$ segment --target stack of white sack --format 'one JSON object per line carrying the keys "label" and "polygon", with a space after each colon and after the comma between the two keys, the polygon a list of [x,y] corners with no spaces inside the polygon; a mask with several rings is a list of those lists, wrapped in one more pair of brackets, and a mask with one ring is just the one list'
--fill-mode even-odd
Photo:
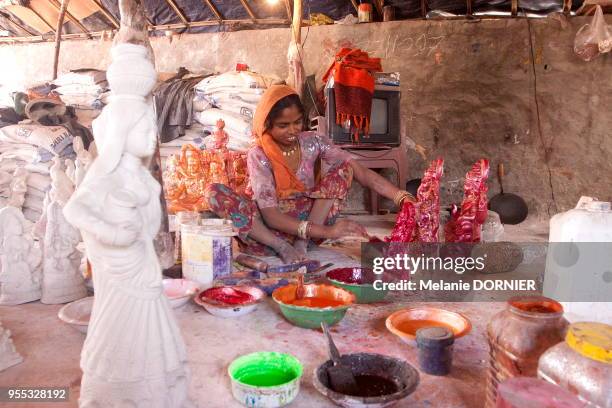
{"label": "stack of white sack", "polygon": [[63,126],[45,126],[30,124],[18,124],[0,128],[0,172],[12,175],[17,168],[25,168],[29,173],[26,179],[27,189],[23,211],[28,220],[35,222],[40,218],[43,208],[43,201],[46,193],[50,187],[51,180],[49,174],[49,170],[52,164],[52,158],[58,156],[63,159],[75,159],[75,154],[72,147],[73,136]]}
{"label": "stack of white sack", "polygon": [[99,115],[104,105],[104,99],[108,88],[108,84],[105,71],[84,69],[69,72],[58,77],[53,83],[58,87],[54,90],[60,94],[61,99],[66,105],[74,107],[79,121],[82,125],[91,128],[91,121]]}
{"label": "stack of white sack", "polygon": [[198,123],[194,123],[184,131],[187,132],[183,136],[165,143],[160,143],[160,156],[162,168],[165,169],[167,158],[171,155],[179,155],[183,145],[190,144],[195,146],[201,149],[205,149],[204,141],[207,134],[202,125]]}
{"label": "stack of white sack", "polygon": [[228,149],[242,151],[248,150],[252,140],[252,118],[262,95],[269,86],[283,82],[278,78],[245,71],[239,72],[230,72],[205,78],[195,86],[194,111],[199,112],[195,114],[196,119],[203,125],[207,131],[214,132],[217,120],[221,119],[225,121],[225,130],[229,136]]}

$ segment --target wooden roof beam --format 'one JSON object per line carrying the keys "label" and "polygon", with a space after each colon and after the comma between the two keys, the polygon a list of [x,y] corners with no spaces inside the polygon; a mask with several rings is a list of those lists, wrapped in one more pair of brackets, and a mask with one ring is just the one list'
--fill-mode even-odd
{"label": "wooden roof beam", "polygon": [[0,15],[6,19],[9,23],[14,25],[23,31],[24,31],[30,35],[35,36],[36,34],[28,28],[24,26],[18,22],[12,19],[10,14],[6,13],[0,13]]}
{"label": "wooden roof beam", "polygon": [[99,0],[91,0],[96,6],[101,13],[105,16],[107,20],[109,20],[115,28],[119,28],[119,22],[103,5]]}
{"label": "wooden roof beam", "polygon": [[25,6],[36,15],[51,31],[51,32],[55,34],[56,31],[54,27],[40,14],[30,7],[29,6]]}
{"label": "wooden roof beam", "polygon": [[252,20],[258,19],[257,18],[257,17],[249,5],[246,0],[240,0],[241,3],[245,9]]}
{"label": "wooden roof beam", "polygon": [[212,2],[211,0],[203,0],[219,21],[224,20],[224,18],[223,16],[215,6]]}
{"label": "wooden roof beam", "polygon": [[[66,10],[65,16],[73,23],[84,33],[89,35],[90,34],[88,29],[77,19],[68,11]],[[49,2],[59,11],[57,12],[61,12],[61,3],[60,3],[56,0],[49,0]]]}
{"label": "wooden roof beam", "polygon": [[172,8],[175,13],[185,25],[189,26],[189,22],[184,14],[178,7],[174,1],[175,0],[165,0],[169,7]]}

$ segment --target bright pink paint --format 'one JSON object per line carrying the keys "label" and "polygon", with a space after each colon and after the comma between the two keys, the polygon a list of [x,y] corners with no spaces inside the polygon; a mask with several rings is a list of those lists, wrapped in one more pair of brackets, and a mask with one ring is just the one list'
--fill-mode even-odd
{"label": "bright pink paint", "polygon": [[255,299],[251,294],[238,290],[234,289],[230,287],[215,287],[206,290],[200,294],[201,297],[217,301],[223,303],[234,305],[239,305],[249,303],[254,301]]}
{"label": "bright pink paint", "polygon": [[360,284],[373,283],[374,277],[372,269],[366,269],[359,267],[347,267],[345,268],[337,268],[330,271],[325,275],[329,278],[343,283],[352,284]]}

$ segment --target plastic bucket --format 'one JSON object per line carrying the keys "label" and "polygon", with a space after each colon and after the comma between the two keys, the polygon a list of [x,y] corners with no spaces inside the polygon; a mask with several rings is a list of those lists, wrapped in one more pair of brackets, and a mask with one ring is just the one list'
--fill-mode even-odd
{"label": "plastic bucket", "polygon": [[231,221],[222,219],[205,219],[198,225],[181,224],[182,272],[184,278],[197,282],[202,290],[212,286],[213,280],[230,275],[232,270],[232,237],[237,235],[233,230]]}

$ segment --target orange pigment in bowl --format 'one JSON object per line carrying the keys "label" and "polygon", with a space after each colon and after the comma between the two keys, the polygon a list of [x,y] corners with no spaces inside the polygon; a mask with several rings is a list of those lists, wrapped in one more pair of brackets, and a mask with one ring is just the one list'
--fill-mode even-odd
{"label": "orange pigment in bowl", "polygon": [[439,321],[429,320],[408,320],[410,321],[405,321],[398,324],[397,327],[398,330],[411,335],[415,336],[417,330],[426,327],[443,327],[448,329],[455,334],[457,333],[457,330],[450,325],[444,323]]}
{"label": "orange pigment in bowl", "polygon": [[288,304],[299,306],[309,307],[316,308],[337,307],[346,305],[346,303],[342,301],[337,300],[314,297],[306,297],[301,299],[293,300],[286,302]]}

